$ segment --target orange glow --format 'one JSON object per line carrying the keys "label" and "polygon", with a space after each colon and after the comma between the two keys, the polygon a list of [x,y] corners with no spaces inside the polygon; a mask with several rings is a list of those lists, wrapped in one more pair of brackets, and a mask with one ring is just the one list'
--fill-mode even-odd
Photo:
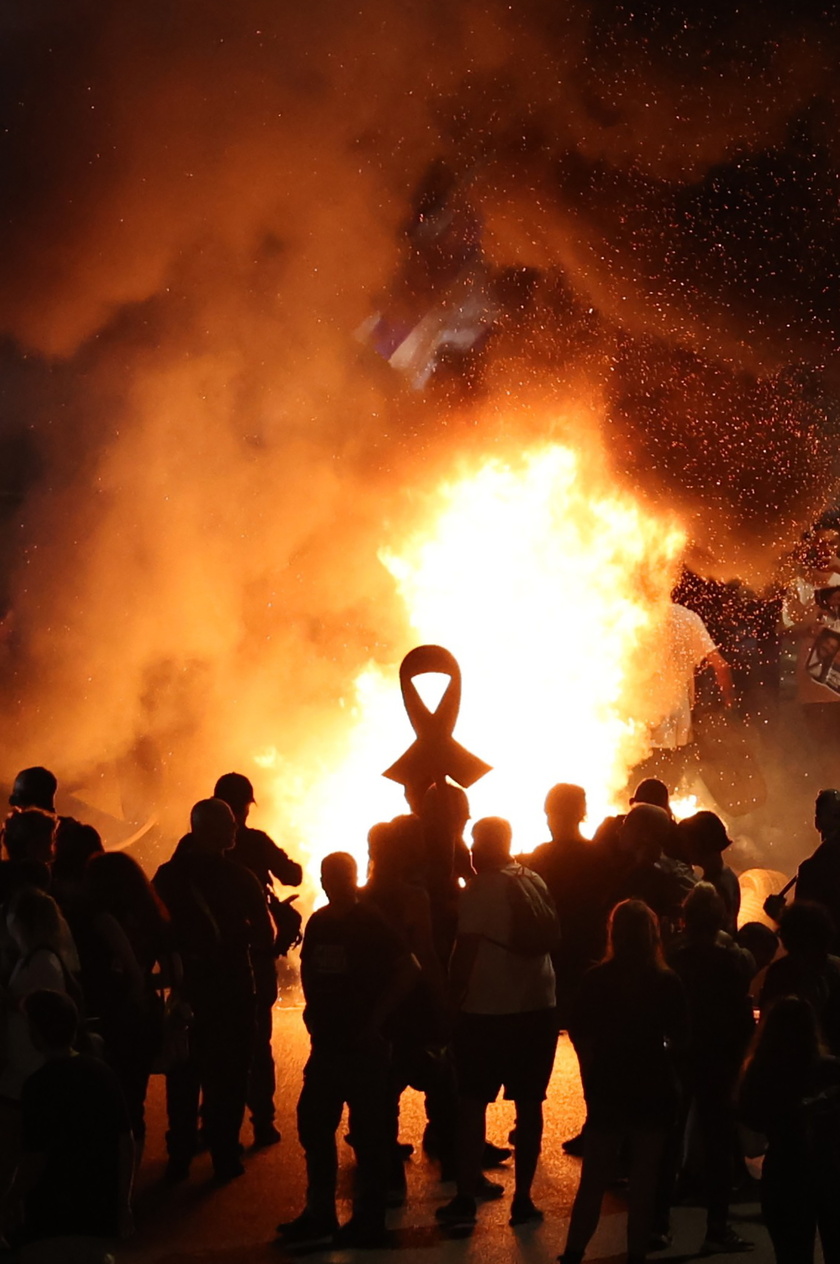
{"label": "orange glow", "polygon": [[364,871],[367,830],[373,822],[407,810],[400,788],[380,775],[414,738],[401,702],[397,672],[402,655],[415,645],[429,641],[449,648],[459,661],[463,675],[463,700],[455,737],[494,769],[469,792],[473,817],[499,813],[512,821],[515,849],[527,851],[546,836],[543,803],[547,789],[558,780],[576,782],[587,788],[590,822],[597,823],[614,805],[629,768],[647,753],[646,730],[634,692],[651,662],[638,663],[642,642],[668,604],[675,563],[685,540],[676,522],[658,519],[614,485],[593,461],[554,443],[533,449],[513,459],[485,459],[440,489],[430,504],[427,525],[410,538],[384,546],[379,559],[392,575],[411,629],[387,668],[371,664],[357,678],[345,754],[317,784],[278,767],[276,752],[261,753],[258,761],[278,774],[277,799],[309,848],[313,863],[332,849],[352,850]]}

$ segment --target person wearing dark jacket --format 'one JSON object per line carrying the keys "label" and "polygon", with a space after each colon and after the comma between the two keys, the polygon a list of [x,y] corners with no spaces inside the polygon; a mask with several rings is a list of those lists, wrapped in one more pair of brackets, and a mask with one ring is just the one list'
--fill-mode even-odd
{"label": "person wearing dark jacket", "polygon": [[[386,1022],[421,977],[420,967],[405,942],[370,904],[359,900],[356,863],[351,855],[337,851],[323,858],[320,878],[329,903],[313,913],[307,925],[301,953],[301,979],[306,1003],[303,1018],[312,1043],[297,1109],[298,1135],[306,1157],[307,1191],[305,1208],[296,1218],[277,1227],[284,1246],[306,1247],[331,1244],[361,1247],[381,1246],[384,1239],[389,1150],[393,1135],[393,1092],[390,1051],[384,1032]],[[345,1103],[349,1109],[349,1122],[358,1168],[351,1220],[339,1228],[336,1212],[337,1153],[335,1136]]]}
{"label": "person wearing dark jacket", "polygon": [[229,806],[217,798],[197,802],[191,813],[191,832],[180,841],[172,858],[158,869],[153,884],[170,913],[175,943],[183,961],[183,993],[193,1012],[189,1060],[167,1074],[169,1179],[185,1179],[197,1144],[200,1095],[204,1125],[216,1177],[225,1181],[244,1172],[239,1155],[239,1134],[245,1107],[254,1031],[255,975],[273,955],[273,928],[256,878],[226,857],[235,840],[236,824]]}
{"label": "person wearing dark jacket", "polygon": [[690,1036],[685,1061],[686,1108],[690,1100],[702,1142],[707,1226],[701,1254],[744,1251],[750,1247],[727,1222],[733,1174],[733,1156],[736,1151],[735,1088],[754,1024],[749,988],[754,968],[753,958],[723,933],[729,914],[723,899],[713,885],[702,881],[691,891],[684,904],[685,933],[670,948],[669,963],[685,987],[690,1021]]}
{"label": "person wearing dark jacket", "polygon": [[811,856],[800,864],[797,876],[795,900],[817,903],[823,906],[832,920],[833,928],[832,952],[840,954],[840,793],[836,790],[823,790],[817,797],[815,809],[815,825],[822,838],[821,844]]}
{"label": "person wearing dark jacket", "polygon": [[739,1096],[740,1115],[748,1127],[764,1135],[768,1141],[761,1174],[761,1211],[772,1241],[776,1264],[813,1264],[818,1231],[826,1264],[836,1264],[840,1257],[840,1203],[836,1195],[840,1178],[840,1151],[836,1142],[840,1128],[840,1061],[828,1054],[821,1041],[817,1019],[810,1004],[797,996],[782,996],[763,1017],[742,1077]]}
{"label": "person wearing dark jacket", "polygon": [[[296,887],[302,882],[302,868],[263,831],[249,827],[247,821],[254,794],[250,780],[242,774],[233,772],[218,778],[213,795],[228,804],[236,822],[235,842],[227,857],[252,873],[260,885],[270,911],[279,902],[274,892],[274,879],[282,885]],[[277,977],[274,958],[260,957],[255,963],[255,1027],[253,1056],[249,1080],[247,1105],[250,1111],[255,1145],[259,1147],[274,1145],[282,1138],[275,1126],[275,1095],[276,1081],[272,1042],[273,1010],[277,997]]]}
{"label": "person wearing dark jacket", "polygon": [[654,1215],[659,1167],[666,1139],[675,1119],[680,1098],[676,1062],[687,1041],[688,1027],[686,999],[681,980],[664,964],[657,919],[651,909],[638,899],[627,899],[613,908],[608,927],[607,957],[584,976],[570,1026],[580,1061],[587,1116],[581,1177],[571,1215],[566,1247],[559,1259],[565,1264],[580,1264],[599,1221],[602,1201],[623,1144],[630,1148],[630,1174],[628,1197],[628,1264],[641,1264],[647,1255]]}

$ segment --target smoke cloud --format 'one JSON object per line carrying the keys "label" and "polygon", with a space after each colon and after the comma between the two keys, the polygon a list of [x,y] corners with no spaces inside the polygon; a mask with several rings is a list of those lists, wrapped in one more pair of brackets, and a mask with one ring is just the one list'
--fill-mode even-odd
{"label": "smoke cloud", "polygon": [[[837,372],[836,21],[819,7],[682,5],[518,4],[315,0],[297,7],[264,2],[3,0],[0,111],[2,486],[3,581],[9,610],[2,671],[5,767],[50,763],[67,777],[89,774],[98,761],[162,762],[177,811],[247,753],[275,745],[291,761],[328,761],[337,743],[334,716],[362,662],[390,658],[405,629],[377,549],[413,521],[412,488],[432,485],[458,453],[544,435],[551,416],[598,407],[616,474],[687,514],[712,565],[763,570],[823,501],[833,481],[825,423]],[[443,158],[484,221],[484,247],[494,266],[537,275],[532,304],[501,321],[477,396],[440,388],[417,394],[353,335],[398,270],[413,190],[434,158]]]}

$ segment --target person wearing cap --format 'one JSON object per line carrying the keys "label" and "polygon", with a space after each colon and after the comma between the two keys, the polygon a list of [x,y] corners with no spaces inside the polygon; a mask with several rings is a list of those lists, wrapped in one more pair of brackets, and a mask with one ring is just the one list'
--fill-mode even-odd
{"label": "person wearing cap", "polygon": [[702,881],[710,883],[720,895],[726,910],[725,930],[732,936],[736,935],[741,898],[739,881],[733,870],[724,864],[723,853],[731,844],[724,822],[714,812],[702,810],[678,823],[678,831],[686,839],[686,852],[692,864],[702,869]]}
{"label": "person wearing cap", "polygon": [[9,797],[9,804],[14,808],[24,809],[33,807],[55,814],[55,797],[57,790],[57,780],[54,774],[44,767],[36,766],[25,769],[18,773],[14,781],[12,792]]}
{"label": "person wearing cap", "polygon": [[[275,878],[283,885],[297,887],[302,882],[302,867],[294,861],[263,831],[247,825],[251,805],[256,802],[252,784],[244,774],[232,772],[219,777],[214,789],[214,797],[228,804],[236,822],[235,842],[226,857],[252,873],[260,884],[270,912],[269,897],[273,896]],[[248,1093],[248,1103],[254,1134],[254,1144],[260,1148],[280,1142],[281,1136],[274,1123],[276,1078],[272,1046],[273,1007],[277,999],[277,978],[274,958],[260,958],[255,970],[256,1004],[255,1037]]]}

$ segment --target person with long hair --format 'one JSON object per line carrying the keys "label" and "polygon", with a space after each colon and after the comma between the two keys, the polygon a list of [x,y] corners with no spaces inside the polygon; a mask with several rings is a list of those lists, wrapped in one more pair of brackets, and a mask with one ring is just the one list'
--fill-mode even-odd
{"label": "person with long hair", "polygon": [[173,981],[173,950],[168,913],[140,866],[126,852],[114,851],[93,855],[86,868],[86,885],[92,908],[92,929],[100,948],[95,980],[88,971],[86,982],[96,998],[96,1012],[104,1042],[106,1059],[117,1075],[126,1099],[139,1162],[145,1135],[144,1104],[153,1062],[161,1046],[163,1014],[162,989]]}
{"label": "person with long hair", "polygon": [[789,995],[779,999],[765,1012],[744,1067],[739,1090],[739,1109],[745,1123],[768,1138],[761,1179],[761,1209],[774,1248],[776,1264],[813,1264],[817,1230],[820,1236],[825,1264],[837,1264],[840,1259],[840,1204],[836,1195],[840,1184],[840,1059],[829,1056],[822,1042],[815,1013],[808,1001]]}
{"label": "person with long hair", "polygon": [[638,1264],[646,1258],[654,1216],[659,1167],[668,1131],[676,1116],[679,1097],[677,1058],[685,1047],[687,1036],[687,1006],[682,982],[664,963],[657,918],[642,900],[628,899],[613,907],[608,926],[608,945],[604,960],[585,975],[572,1012],[570,1027],[579,1056],[587,1113],[581,1178],[572,1211],[566,1247],[559,1259],[565,1264],[579,1264],[596,1229],[606,1188],[613,1176],[623,1144],[630,1150],[627,1264]]}

